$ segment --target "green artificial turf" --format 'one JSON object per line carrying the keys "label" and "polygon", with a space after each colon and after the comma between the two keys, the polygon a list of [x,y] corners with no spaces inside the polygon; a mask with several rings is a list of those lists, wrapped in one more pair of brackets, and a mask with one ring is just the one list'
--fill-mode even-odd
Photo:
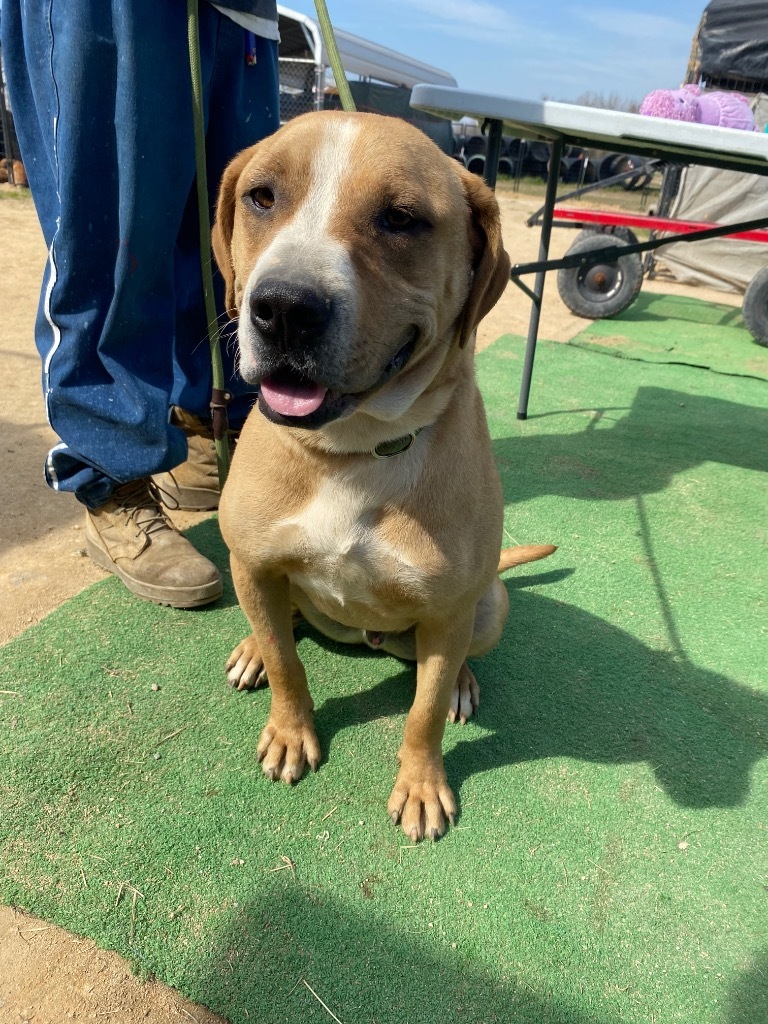
{"label": "green artificial turf", "polygon": [[650,293],[640,294],[633,304],[617,317],[592,322],[569,343],[576,346],[586,346],[627,358],[649,361],[680,363],[707,368],[716,372],[768,378],[768,348],[757,344],[745,328],[740,309],[729,305],[703,302],[694,298]]}
{"label": "green artificial turf", "polygon": [[[303,629],[299,645],[315,698],[317,729],[326,757],[320,771],[291,788],[265,780],[253,752],[270,703],[267,691],[237,694],[225,687],[221,666],[246,627],[230,587],[216,607],[192,613],[162,609],[132,598],[114,578],[92,587],[0,651],[0,801],[0,897],[127,955],[140,973],[155,975],[238,1024],[331,1021],[307,984],[343,1024],[462,1021],[471,1024],[765,1024],[768,1020],[768,705],[765,580],[768,383],[684,367],[623,360],[569,346],[542,343],[538,352],[529,421],[514,418],[523,343],[505,337],[477,359],[505,493],[508,541],[558,543],[554,557],[507,574],[512,611],[502,644],[474,666],[483,692],[478,719],[445,730],[446,767],[461,806],[457,824],[440,842],[412,845],[384,812],[413,685],[412,669],[390,658],[341,648]],[[192,531],[197,546],[225,568],[225,553],[212,520]]]}

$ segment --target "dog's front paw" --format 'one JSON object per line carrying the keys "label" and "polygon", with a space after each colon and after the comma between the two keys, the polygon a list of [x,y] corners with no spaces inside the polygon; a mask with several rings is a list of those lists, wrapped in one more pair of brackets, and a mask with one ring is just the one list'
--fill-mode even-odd
{"label": "dog's front paw", "polygon": [[459,672],[453,691],[451,705],[448,715],[448,720],[454,724],[458,718],[463,726],[479,705],[480,691],[475,677],[465,661]]}
{"label": "dog's front paw", "polygon": [[307,764],[316,772],[321,759],[321,750],[310,718],[296,717],[289,720],[270,718],[261,735],[257,750],[257,755],[265,774],[274,782],[279,779],[289,784],[298,781],[302,776]]}
{"label": "dog's front paw", "polygon": [[399,821],[404,832],[414,843],[424,838],[436,839],[444,834],[447,821],[453,824],[457,810],[456,802],[443,768],[415,763],[408,763],[403,759],[387,808],[391,819],[395,824]]}
{"label": "dog's front paw", "polygon": [[261,655],[256,639],[251,635],[246,638],[234,649],[225,666],[228,681],[231,686],[239,691],[255,688],[264,685],[268,682]]}

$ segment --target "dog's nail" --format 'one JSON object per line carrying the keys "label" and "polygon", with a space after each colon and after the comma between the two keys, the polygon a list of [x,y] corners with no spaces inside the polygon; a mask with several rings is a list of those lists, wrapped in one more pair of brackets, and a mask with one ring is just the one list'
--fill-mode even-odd
{"label": "dog's nail", "polygon": [[414,843],[419,841],[419,835],[418,830],[415,825],[410,832],[410,838]]}
{"label": "dog's nail", "polygon": [[455,818],[454,814],[449,814],[448,817],[449,822],[452,827],[455,825]]}

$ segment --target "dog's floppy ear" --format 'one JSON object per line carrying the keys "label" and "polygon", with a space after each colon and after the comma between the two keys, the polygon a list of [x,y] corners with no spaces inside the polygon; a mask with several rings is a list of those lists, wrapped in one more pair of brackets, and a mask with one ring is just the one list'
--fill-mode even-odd
{"label": "dog's floppy ear", "polygon": [[465,196],[471,211],[470,238],[472,246],[474,274],[470,292],[463,311],[459,335],[459,345],[464,347],[480,322],[499,300],[509,281],[510,259],[503,246],[500,213],[494,192],[476,175],[459,166],[459,171]]}
{"label": "dog's floppy ear", "polygon": [[237,154],[225,169],[219,188],[215,220],[212,230],[212,247],[216,262],[224,279],[226,312],[232,319],[237,312],[235,289],[235,273],[231,249],[235,213],[238,197],[236,186],[240,175],[250,159],[253,146]]}

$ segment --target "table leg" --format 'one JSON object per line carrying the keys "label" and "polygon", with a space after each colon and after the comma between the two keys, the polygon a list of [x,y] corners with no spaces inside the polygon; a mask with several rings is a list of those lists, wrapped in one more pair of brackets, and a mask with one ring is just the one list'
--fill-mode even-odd
{"label": "table leg", "polygon": [[491,120],[489,126],[485,165],[484,166],[484,178],[486,183],[490,188],[495,189],[497,179],[499,159],[501,154],[503,122],[499,120]]}
{"label": "table leg", "polygon": [[[524,361],[523,374],[520,391],[517,418],[524,421],[527,417],[527,411],[535,354],[546,271],[542,270],[537,272],[534,285],[532,305]],[[547,184],[544,209],[542,216],[538,261],[545,262],[548,256],[554,209],[559,181],[560,165],[564,142],[559,138],[553,141]]]}

